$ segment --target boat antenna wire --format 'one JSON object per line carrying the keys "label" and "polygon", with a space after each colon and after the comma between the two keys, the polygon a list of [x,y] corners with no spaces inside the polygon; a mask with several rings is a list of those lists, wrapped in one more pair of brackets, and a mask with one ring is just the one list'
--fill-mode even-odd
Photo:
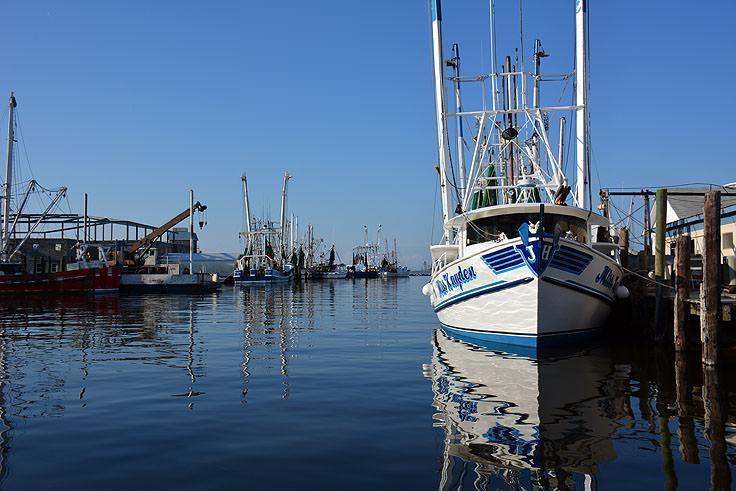
{"label": "boat antenna wire", "polygon": [[[435,225],[437,221],[437,195],[439,186],[439,182],[436,182],[434,188],[435,194],[434,192],[433,215],[431,233],[430,240],[430,244],[434,243],[434,233]],[[440,179],[439,172],[436,179]]]}

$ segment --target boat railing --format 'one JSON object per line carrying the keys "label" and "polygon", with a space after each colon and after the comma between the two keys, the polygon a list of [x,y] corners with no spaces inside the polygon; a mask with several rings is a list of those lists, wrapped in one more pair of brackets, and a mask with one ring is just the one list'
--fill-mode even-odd
{"label": "boat railing", "polygon": [[438,258],[433,261],[432,268],[432,272],[434,273],[445,267],[448,264],[458,258],[457,253],[451,254],[447,252],[441,254]]}

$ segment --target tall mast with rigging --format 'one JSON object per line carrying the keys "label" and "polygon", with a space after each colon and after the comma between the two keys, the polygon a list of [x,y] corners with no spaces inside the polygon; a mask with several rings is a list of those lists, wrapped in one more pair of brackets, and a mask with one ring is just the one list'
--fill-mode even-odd
{"label": "tall mast with rigging", "polygon": [[576,0],[575,5],[576,31],[576,107],[576,132],[577,164],[576,199],[578,206],[585,209],[590,208],[588,193],[588,178],[589,156],[588,152],[587,89],[587,52],[586,48],[587,28],[586,24],[587,0]]}
{"label": "tall mast with rigging", "polygon": [[[464,158],[462,116],[456,116],[457,128],[457,142],[458,166],[460,177],[460,195],[463,196],[466,188],[465,180],[466,178],[465,173]],[[452,67],[454,72],[454,84],[456,111],[458,114],[462,113],[461,97],[460,90],[460,81],[459,64],[460,62],[459,47],[457,43],[452,46],[453,52],[453,58],[447,61],[447,65]]]}
{"label": "tall mast with rigging", "polygon": [[[431,0],[431,14],[435,89],[435,99],[439,158],[439,166],[443,219],[443,225],[450,217],[450,211],[452,204],[452,196],[447,178],[450,162],[449,140],[446,115],[446,99],[444,73],[444,66],[441,23],[441,11],[440,0]],[[447,245],[450,241],[450,233],[443,228],[444,240]]]}
{"label": "tall mast with rigging", "polygon": [[3,222],[2,245],[2,254],[4,261],[7,257],[9,242],[9,223],[10,205],[12,186],[12,178],[14,131],[14,110],[17,104],[12,91],[9,100],[9,113],[8,132],[7,155],[7,160],[4,187],[3,206]]}
{"label": "tall mast with rigging", "polygon": [[243,184],[244,194],[245,213],[246,227],[246,242],[245,253],[250,255],[250,247],[251,239],[252,235],[250,210],[249,204],[249,200],[247,186],[247,180],[245,174],[241,174],[241,180]]}
{"label": "tall mast with rigging", "polygon": [[283,184],[281,204],[280,219],[280,236],[279,238],[282,258],[285,258],[285,238],[286,228],[285,218],[286,204],[287,182],[292,176],[285,172]]}

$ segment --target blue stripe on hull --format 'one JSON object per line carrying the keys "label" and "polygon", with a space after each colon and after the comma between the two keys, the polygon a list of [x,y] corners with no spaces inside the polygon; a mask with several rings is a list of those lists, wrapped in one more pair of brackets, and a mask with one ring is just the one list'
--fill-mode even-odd
{"label": "blue stripe on hull", "polygon": [[549,346],[565,344],[571,344],[588,339],[600,331],[601,328],[595,328],[570,332],[561,332],[542,334],[507,333],[496,331],[484,331],[459,328],[441,323],[443,327],[447,332],[469,339],[477,339],[485,342],[489,342],[534,348],[541,346]]}
{"label": "blue stripe on hull", "polygon": [[543,277],[542,280],[555,285],[573,290],[583,294],[585,294],[602,301],[612,306],[615,300],[601,293],[582,284],[568,280],[569,281],[563,281],[547,277]]}

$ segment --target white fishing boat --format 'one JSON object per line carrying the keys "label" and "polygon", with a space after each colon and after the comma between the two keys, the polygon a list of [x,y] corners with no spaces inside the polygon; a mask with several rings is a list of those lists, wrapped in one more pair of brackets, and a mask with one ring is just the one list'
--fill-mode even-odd
{"label": "white fishing boat", "polygon": [[[620,284],[623,275],[614,243],[595,240],[607,236],[610,220],[590,210],[587,105],[586,1],[575,2],[576,48],[575,74],[542,76],[540,71],[541,59],[547,56],[539,39],[534,43],[533,73],[525,73],[523,65],[516,67],[509,56],[497,74],[495,56],[491,56],[491,73],[472,77],[459,76],[459,50],[455,44],[453,59],[443,59],[440,0],[431,0],[440,180],[444,228],[442,243],[431,247],[432,279],[423,289],[444,327],[473,338],[532,346],[544,343],[571,341],[575,337],[592,332],[604,324],[616,297],[629,294]],[[576,181],[573,195],[563,174],[564,118],[555,121],[561,133],[556,156],[549,137],[551,115],[566,111],[576,112]],[[572,105],[541,107],[541,81],[564,81],[574,77],[576,81],[575,101]],[[490,106],[468,112],[460,104],[460,83],[479,81],[491,88]],[[477,131],[472,137],[475,145],[467,173],[463,153],[463,118],[470,118]],[[453,68],[456,112],[448,113],[445,92],[445,64]],[[450,156],[448,117],[457,119],[457,156],[454,168]],[[533,87],[532,101],[528,101],[527,87]],[[495,22],[491,1],[491,27]]]}
{"label": "white fishing boat", "polygon": [[345,264],[336,265],[330,270],[323,273],[323,277],[326,279],[343,279],[347,278],[348,274],[348,270]]}
{"label": "white fishing boat", "polygon": [[233,273],[233,281],[242,284],[263,284],[287,282],[293,279],[293,265],[287,262],[288,254],[286,236],[286,226],[285,214],[287,183],[292,176],[285,172],[284,177],[281,204],[281,220],[278,228],[269,220],[251,220],[246,176],[242,174],[241,179],[243,184],[246,221],[246,231],[240,233],[245,239],[245,249],[243,254],[237,259]]}

